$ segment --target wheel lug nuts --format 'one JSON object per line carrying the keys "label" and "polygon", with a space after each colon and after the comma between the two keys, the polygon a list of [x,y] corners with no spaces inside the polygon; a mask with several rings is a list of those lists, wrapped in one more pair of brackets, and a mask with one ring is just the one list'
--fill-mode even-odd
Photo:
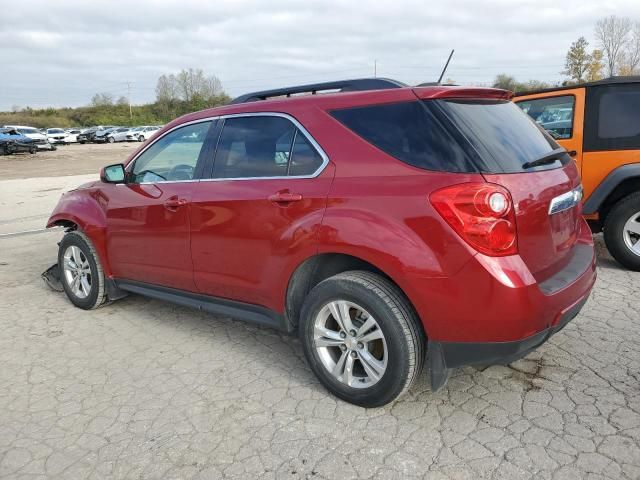
{"label": "wheel lug nuts", "polygon": [[346,345],[343,344],[341,345],[340,346],[341,351],[346,351],[347,348]]}
{"label": "wheel lug nuts", "polygon": [[339,334],[341,338],[346,338],[346,333],[343,331],[342,330]]}
{"label": "wheel lug nuts", "polygon": [[350,336],[356,336],[356,334],[355,330],[352,330],[349,332]]}
{"label": "wheel lug nuts", "polygon": [[357,347],[358,349],[362,349],[364,347],[363,343],[359,342],[358,341]]}
{"label": "wheel lug nuts", "polygon": [[357,357],[357,353],[354,351],[351,352],[351,357],[355,358]]}

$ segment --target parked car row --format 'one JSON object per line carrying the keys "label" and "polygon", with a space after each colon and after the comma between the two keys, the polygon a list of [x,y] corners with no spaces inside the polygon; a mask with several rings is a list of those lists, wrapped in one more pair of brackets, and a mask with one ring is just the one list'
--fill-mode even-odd
{"label": "parked car row", "polygon": [[[31,153],[40,150],[56,150],[58,145],[67,145],[73,143],[111,143],[129,141],[145,142],[162,126],[142,126],[132,127],[110,126],[96,126],[87,128],[75,127],[65,129],[59,128],[38,129],[38,128],[20,125],[6,125],[0,127],[2,131],[6,130],[0,138],[0,153],[6,154],[35,150]],[[16,135],[24,137],[19,140]]]}
{"label": "parked car row", "polygon": [[87,143],[111,143],[127,141],[136,141],[141,142],[145,141],[155,132],[161,128],[160,126],[144,126],[132,127],[110,126],[96,126],[81,131],[77,136],[77,141],[82,144]]}

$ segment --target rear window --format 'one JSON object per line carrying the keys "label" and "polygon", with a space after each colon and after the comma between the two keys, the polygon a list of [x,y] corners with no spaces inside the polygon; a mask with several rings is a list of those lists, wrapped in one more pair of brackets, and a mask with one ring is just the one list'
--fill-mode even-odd
{"label": "rear window", "polygon": [[[493,173],[517,173],[523,171],[523,164],[530,162],[549,154],[560,146],[542,128],[538,126],[512,102],[508,101],[449,100],[443,101],[438,100],[437,103],[478,152],[483,164],[480,170]],[[556,168],[563,165],[559,160],[532,170]]]}
{"label": "rear window", "polygon": [[[516,105],[509,101],[451,100],[426,100],[346,109],[332,111],[331,115],[365,140],[392,156],[408,164],[428,170],[458,172],[515,173],[524,171],[522,165],[548,154],[558,147],[554,140],[523,113]],[[561,167],[560,161],[530,170],[529,171]]]}

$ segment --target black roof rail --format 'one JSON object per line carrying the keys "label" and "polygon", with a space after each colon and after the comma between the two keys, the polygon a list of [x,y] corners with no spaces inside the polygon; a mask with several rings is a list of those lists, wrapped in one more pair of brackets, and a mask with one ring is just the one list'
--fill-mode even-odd
{"label": "black roof rail", "polygon": [[338,90],[342,92],[398,88],[407,87],[408,85],[395,80],[384,78],[363,78],[358,79],[328,82],[296,86],[248,93],[240,96],[232,100],[230,104],[237,104],[263,100],[274,97],[279,97],[284,96],[288,97],[294,94],[305,93],[315,94],[322,91],[333,90]]}

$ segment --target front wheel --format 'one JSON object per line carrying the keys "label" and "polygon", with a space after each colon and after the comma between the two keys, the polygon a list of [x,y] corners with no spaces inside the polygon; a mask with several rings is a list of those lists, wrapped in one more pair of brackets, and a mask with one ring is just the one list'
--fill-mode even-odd
{"label": "front wheel", "polygon": [[138,138],[139,143],[140,142],[144,142],[145,139],[144,136],[140,135]]}
{"label": "front wheel", "polygon": [[636,271],[640,271],[640,192],[635,192],[624,198],[614,205],[605,220],[604,227],[604,239],[607,247],[612,256],[621,264],[628,269]]}
{"label": "front wheel", "polygon": [[65,235],[59,245],[58,263],[61,274],[61,282],[68,298],[75,306],[87,310],[97,308],[106,301],[105,282],[103,270],[99,259],[89,238],[81,232],[73,231]]}
{"label": "front wheel", "polygon": [[112,144],[112,143],[116,142],[115,141],[114,137],[108,137],[108,143]]}
{"label": "front wheel", "polygon": [[312,369],[322,384],[336,396],[348,402],[365,407],[378,407],[394,401],[409,389],[421,372],[425,355],[425,337],[418,318],[408,300],[396,286],[386,279],[373,273],[361,271],[352,271],[336,275],[325,280],[312,289],[303,305],[300,322],[300,335],[306,357]]}

